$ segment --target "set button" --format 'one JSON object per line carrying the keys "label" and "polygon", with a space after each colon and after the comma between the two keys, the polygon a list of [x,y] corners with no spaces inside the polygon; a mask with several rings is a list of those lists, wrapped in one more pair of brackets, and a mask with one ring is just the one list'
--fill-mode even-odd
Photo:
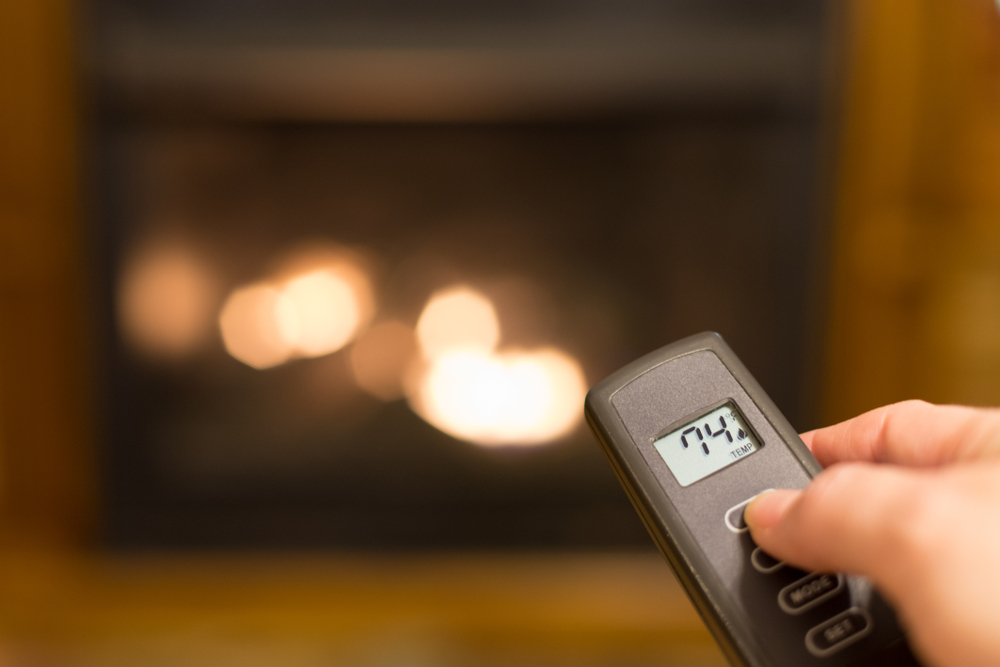
{"label": "set button", "polygon": [[827,657],[858,641],[871,633],[873,625],[869,613],[864,609],[855,607],[841,613],[814,627],[807,633],[805,642],[808,652],[817,657]]}
{"label": "set button", "polygon": [[841,574],[812,573],[781,589],[778,596],[778,604],[783,611],[791,615],[800,615],[839,593],[844,588],[844,581]]}

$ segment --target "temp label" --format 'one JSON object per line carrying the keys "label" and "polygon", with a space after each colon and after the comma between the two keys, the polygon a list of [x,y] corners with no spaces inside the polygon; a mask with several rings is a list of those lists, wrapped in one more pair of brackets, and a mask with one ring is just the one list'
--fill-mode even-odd
{"label": "temp label", "polygon": [[683,425],[664,436],[654,441],[654,446],[680,485],[686,487],[737,461],[760,449],[761,444],[749,428],[745,419],[733,403],[728,403]]}

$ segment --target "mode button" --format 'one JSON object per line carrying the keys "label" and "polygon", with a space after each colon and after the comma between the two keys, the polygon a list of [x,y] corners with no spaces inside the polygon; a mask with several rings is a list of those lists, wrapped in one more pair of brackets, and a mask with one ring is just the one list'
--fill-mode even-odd
{"label": "mode button", "polygon": [[843,587],[843,577],[838,574],[814,573],[804,577],[784,588],[779,592],[778,603],[782,610],[791,615],[798,615],[818,605],[840,592]]}

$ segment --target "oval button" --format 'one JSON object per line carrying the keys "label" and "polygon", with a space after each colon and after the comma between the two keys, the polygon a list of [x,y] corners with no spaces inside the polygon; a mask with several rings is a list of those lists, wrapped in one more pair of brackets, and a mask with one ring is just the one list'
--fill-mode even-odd
{"label": "oval button", "polygon": [[744,511],[746,507],[754,498],[749,498],[728,510],[725,515],[725,523],[727,528],[731,531],[737,533],[743,533],[749,530],[744,517]]}
{"label": "oval button", "polygon": [[799,615],[839,593],[843,586],[843,577],[838,574],[812,573],[787,586],[780,591],[778,597],[778,603],[782,610],[791,615]]}
{"label": "oval button", "polygon": [[[744,533],[750,530],[745,520],[744,513],[746,507],[756,496],[756,495],[732,507],[725,513],[724,522],[727,528],[734,533]],[[774,489],[766,489],[760,493],[773,490]]]}
{"label": "oval button", "polygon": [[763,574],[770,574],[784,567],[785,563],[768,554],[757,546],[751,554],[751,563],[756,570]]}
{"label": "oval button", "polygon": [[817,657],[826,657],[858,641],[869,634],[872,630],[872,619],[865,609],[855,607],[839,614],[811,629],[806,636],[806,646],[810,653]]}

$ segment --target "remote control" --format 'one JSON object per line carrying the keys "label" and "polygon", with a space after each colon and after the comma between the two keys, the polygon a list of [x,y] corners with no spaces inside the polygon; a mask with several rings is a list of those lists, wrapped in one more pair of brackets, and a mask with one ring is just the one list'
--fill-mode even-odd
{"label": "remote control", "polygon": [[822,468],[784,417],[718,334],[702,333],[666,346],[626,366],[591,389],[586,398],[586,418],[642,520],[729,661],[740,667],[917,666],[891,608],[865,578],[838,573],[806,572],[776,560],[755,545],[743,518],[743,508],[758,494],[768,489],[805,487]]}

